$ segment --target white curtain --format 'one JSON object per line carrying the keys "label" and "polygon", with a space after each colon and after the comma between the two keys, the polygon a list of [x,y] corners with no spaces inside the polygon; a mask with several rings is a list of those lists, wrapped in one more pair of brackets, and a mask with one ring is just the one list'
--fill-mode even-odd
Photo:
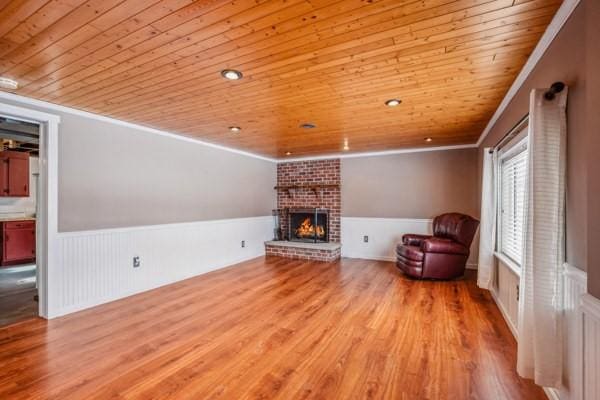
{"label": "white curtain", "polygon": [[544,99],[545,90],[532,90],[530,105],[528,183],[526,201],[526,220],[524,236],[524,259],[522,267],[520,284],[521,290],[518,327],[519,336],[517,369],[519,374],[526,378],[533,378],[538,385],[555,388],[560,386],[562,370],[561,295],[560,270],[564,260],[564,222],[565,200],[566,144],[566,112],[567,90],[565,89],[552,100]]}
{"label": "white curtain", "polygon": [[491,289],[493,282],[493,276],[495,261],[494,255],[496,239],[497,195],[496,189],[497,185],[497,151],[490,152],[491,148],[484,148],[483,165],[482,188],[480,234],[477,283],[480,288]]}

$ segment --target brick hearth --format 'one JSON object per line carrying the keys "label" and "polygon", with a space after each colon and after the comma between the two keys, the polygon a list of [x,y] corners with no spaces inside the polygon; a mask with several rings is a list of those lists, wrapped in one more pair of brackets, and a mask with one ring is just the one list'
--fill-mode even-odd
{"label": "brick hearth", "polygon": [[329,262],[337,260],[341,254],[341,245],[338,243],[320,243],[316,244],[312,243],[287,242],[282,241],[265,242],[266,256],[278,256],[296,259],[304,259],[308,260]]}

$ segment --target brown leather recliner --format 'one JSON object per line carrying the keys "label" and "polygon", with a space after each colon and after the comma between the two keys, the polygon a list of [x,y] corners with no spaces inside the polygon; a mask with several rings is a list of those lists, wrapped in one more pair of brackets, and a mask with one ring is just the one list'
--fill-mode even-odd
{"label": "brown leather recliner", "polygon": [[470,251],[470,246],[479,225],[479,221],[467,215],[456,213],[447,213],[433,218],[433,236],[412,234],[407,234],[402,237],[402,243],[398,245],[396,250],[397,258],[397,266],[406,274],[414,278],[451,279],[463,276]]}

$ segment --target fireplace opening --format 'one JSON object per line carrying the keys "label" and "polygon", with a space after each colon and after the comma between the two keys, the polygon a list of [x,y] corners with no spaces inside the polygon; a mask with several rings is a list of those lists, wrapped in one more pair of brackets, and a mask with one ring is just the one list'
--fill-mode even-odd
{"label": "fireplace opening", "polygon": [[322,209],[289,209],[289,234],[288,236],[290,241],[313,242],[329,242],[328,210]]}

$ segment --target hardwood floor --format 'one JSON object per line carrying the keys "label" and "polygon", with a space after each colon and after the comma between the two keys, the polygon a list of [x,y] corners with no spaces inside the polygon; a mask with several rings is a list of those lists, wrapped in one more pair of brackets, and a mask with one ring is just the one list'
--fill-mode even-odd
{"label": "hardwood floor", "polygon": [[516,344],[489,294],[476,288],[473,278],[449,282],[413,281],[405,277],[389,262],[347,259],[334,263],[319,263],[278,258],[260,258],[53,321],[33,320],[0,329],[0,398],[7,399],[313,399],[546,399],[542,391],[531,382],[519,378],[515,371]]}
{"label": "hardwood floor", "polygon": [[7,267],[0,268],[0,327],[12,324],[16,322],[37,317],[38,313],[38,303],[33,299],[37,294],[36,281],[35,283],[36,274],[35,265]]}

